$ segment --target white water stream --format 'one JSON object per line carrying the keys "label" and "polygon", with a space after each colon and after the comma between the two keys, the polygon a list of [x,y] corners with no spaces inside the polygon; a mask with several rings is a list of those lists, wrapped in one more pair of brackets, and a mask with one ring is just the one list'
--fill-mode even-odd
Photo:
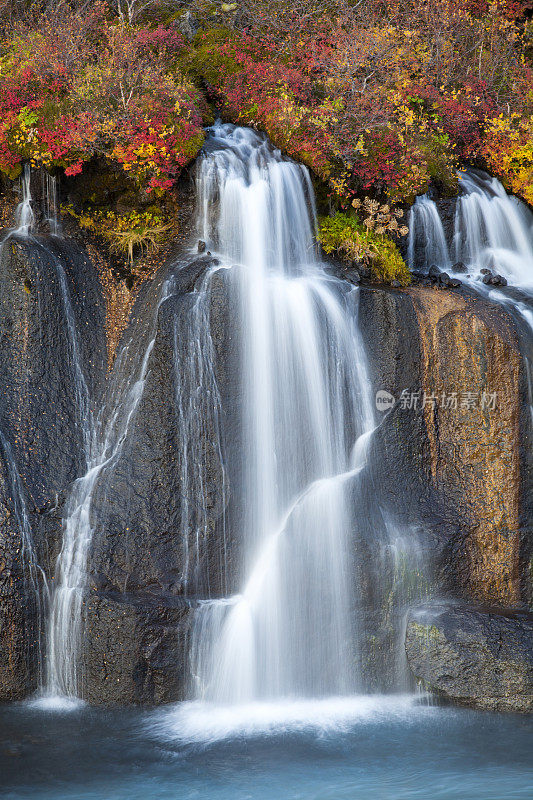
{"label": "white water stream", "polygon": [[197,614],[192,647],[193,697],[219,704],[238,704],[289,697],[319,697],[352,693],[357,689],[357,633],[353,605],[357,590],[352,584],[351,515],[347,489],[364,465],[370,433],[375,425],[363,346],[357,328],[357,291],[328,276],[318,260],[315,247],[313,194],[306,169],[286,160],[263,139],[250,130],[219,125],[211,132],[206,155],[199,167],[198,186],[201,235],[225,264],[234,264],[228,275],[230,292],[238,309],[242,371],[243,510],[240,536],[243,558],[240,594],[203,602]]}

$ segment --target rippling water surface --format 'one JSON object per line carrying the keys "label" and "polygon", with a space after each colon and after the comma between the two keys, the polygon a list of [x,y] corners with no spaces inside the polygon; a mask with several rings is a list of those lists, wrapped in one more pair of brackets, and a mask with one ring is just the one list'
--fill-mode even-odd
{"label": "rippling water surface", "polygon": [[150,712],[94,710],[87,707],[17,704],[0,706],[0,798],[59,800],[189,800],[384,800],[509,800],[533,798],[533,719],[423,706],[411,697],[390,697],[349,698],[270,705],[257,703],[231,710],[192,703]]}

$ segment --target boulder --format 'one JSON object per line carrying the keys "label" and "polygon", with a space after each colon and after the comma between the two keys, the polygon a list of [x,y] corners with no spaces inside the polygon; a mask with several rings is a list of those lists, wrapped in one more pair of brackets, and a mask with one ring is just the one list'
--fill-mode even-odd
{"label": "boulder", "polygon": [[467,605],[435,605],[421,606],[410,612],[407,623],[405,648],[409,665],[416,678],[428,689],[447,701],[470,707],[494,711],[533,712],[533,613],[506,613],[496,609],[485,609]]}

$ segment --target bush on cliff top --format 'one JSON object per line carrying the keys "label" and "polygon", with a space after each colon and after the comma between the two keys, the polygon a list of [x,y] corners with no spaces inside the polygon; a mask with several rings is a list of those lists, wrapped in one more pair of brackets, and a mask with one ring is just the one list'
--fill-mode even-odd
{"label": "bush on cliff top", "polygon": [[203,142],[203,125],[209,117],[205,97],[229,120],[262,128],[285,153],[308,165],[323,183],[330,207],[347,210],[360,195],[369,194],[388,202],[410,202],[435,180],[449,194],[457,190],[455,172],[458,161],[483,159],[510,189],[532,203],[533,154],[532,27],[523,14],[523,4],[512,0],[370,0],[353,4],[346,0],[308,0],[294,5],[275,0],[248,0],[226,5],[196,0],[189,6],[200,29],[192,42],[183,36],[166,3],[149,3],[149,14],[117,15],[117,7],[98,0],[83,4],[83,13],[75,16],[77,0],[64,0],[41,14],[11,0],[0,46],[0,171],[15,178],[24,160],[75,175],[95,154],[119,163],[137,189],[161,194],[171,190],[181,170],[196,155]]}
{"label": "bush on cliff top", "polygon": [[81,18],[66,17],[58,25],[44,15],[31,22],[19,23],[0,49],[0,170],[10,177],[17,177],[23,161],[48,168],[63,167],[68,176],[82,171],[83,164],[95,155],[102,155],[119,163],[137,187],[157,194],[170,189],[183,166],[195,157],[204,140],[202,115],[205,103],[199,90],[173,67],[184,40],[176,28],[162,26],[138,28],[108,18],[108,7],[96,1]]}

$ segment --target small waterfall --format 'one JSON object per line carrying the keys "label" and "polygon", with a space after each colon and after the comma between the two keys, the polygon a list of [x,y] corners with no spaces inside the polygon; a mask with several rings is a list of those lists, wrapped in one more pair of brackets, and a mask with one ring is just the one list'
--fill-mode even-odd
{"label": "small waterfall", "polygon": [[[427,196],[419,197],[411,209],[409,247],[409,267],[426,269],[433,264],[445,270],[452,264],[451,252],[455,263],[462,262],[469,272],[457,276],[479,292],[490,295],[491,299],[508,306],[519,314],[533,330],[533,310],[529,301],[533,299],[533,215],[526,205],[514,197],[508,195],[499,181],[480,171],[471,170],[460,173],[461,194],[457,201],[454,221],[453,240],[447,241],[437,204]],[[504,291],[481,282],[487,271],[503,276],[508,284],[522,291],[523,300],[508,296]]]}
{"label": "small waterfall", "polygon": [[150,356],[155,340],[155,322],[159,307],[167,295],[167,283],[162,288],[155,307],[154,318],[148,321],[148,336],[133,337],[123,347],[117,359],[107,398],[92,429],[88,451],[87,473],[75,482],[67,502],[63,531],[62,548],[58,558],[48,627],[47,676],[45,694],[51,696],[59,695],[74,698],[80,694],[79,654],[83,625],[83,605],[87,583],[87,564],[93,532],[91,510],[94,491],[104,470],[111,467],[119,456],[141,399]]}
{"label": "small waterfall", "polygon": [[285,697],[317,697],[354,692],[359,686],[356,619],[352,609],[357,590],[351,579],[353,513],[350,489],[356,483],[366,461],[369,438],[375,426],[363,346],[357,328],[358,291],[327,275],[316,257],[313,196],[306,169],[282,158],[265,140],[251,131],[218,124],[211,132],[198,173],[199,231],[225,264],[235,264],[226,272],[229,290],[239,312],[235,332],[239,335],[243,405],[240,422],[243,443],[241,501],[242,590],[234,595],[202,602],[197,613],[191,652],[192,697],[229,705]]}
{"label": "small waterfall", "polygon": [[[205,443],[209,442],[216,452],[216,458],[221,470],[221,480],[216,489],[221,506],[225,510],[228,500],[224,455],[222,449],[221,420],[222,404],[214,370],[215,357],[210,325],[210,297],[209,284],[212,273],[208,273],[198,290],[193,294],[193,302],[186,319],[175,317],[173,338],[174,362],[175,406],[177,413],[177,426],[180,438],[181,508],[180,530],[183,547],[183,567],[180,581],[186,592],[201,582],[200,570],[204,548],[210,533],[209,526],[210,479],[206,463]],[[226,585],[226,566],[227,562],[225,516],[223,511],[221,559],[216,566],[222,585]]]}
{"label": "small waterfall", "polygon": [[17,207],[15,214],[15,227],[12,233],[21,236],[27,236],[32,229],[35,223],[35,216],[32,208],[31,185],[31,171],[30,164],[25,163],[19,184],[22,198]]}
{"label": "small waterfall", "polygon": [[49,230],[52,235],[61,235],[61,225],[59,215],[59,206],[58,183],[56,176],[50,175],[44,168],[41,172],[41,186],[43,213],[44,221],[48,226]]}
{"label": "small waterfall", "polygon": [[456,210],[454,243],[456,260],[464,261],[477,275],[482,268],[488,268],[506,278],[509,283],[529,293],[533,292],[533,215],[525,205],[515,198],[508,195],[499,181],[482,173],[468,172],[461,174],[461,183],[464,193],[459,199]]}
{"label": "small waterfall", "polygon": [[434,265],[444,269],[448,268],[451,263],[445,233],[436,203],[427,196],[417,197],[411,209],[409,219],[408,264],[412,270],[416,267],[417,261],[428,267]]}

